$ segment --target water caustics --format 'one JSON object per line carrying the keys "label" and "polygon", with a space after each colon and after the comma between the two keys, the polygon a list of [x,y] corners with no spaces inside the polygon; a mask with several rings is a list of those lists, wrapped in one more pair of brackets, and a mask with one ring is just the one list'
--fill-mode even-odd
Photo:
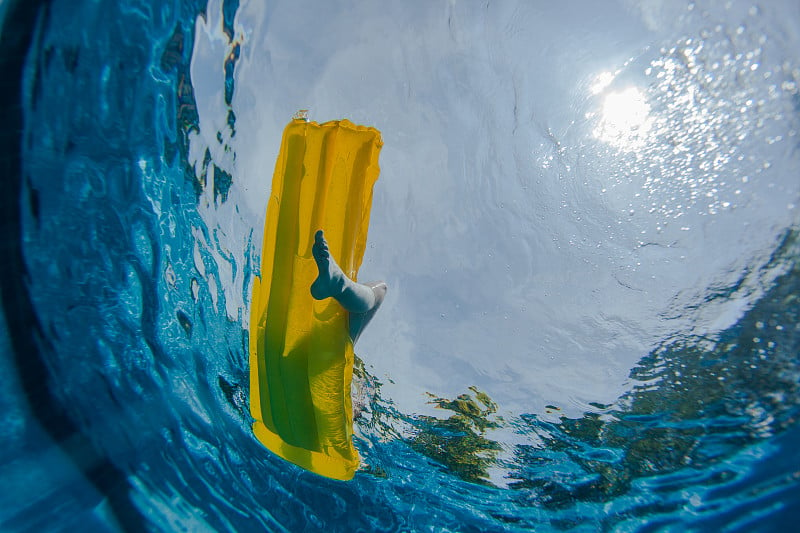
{"label": "water caustics", "polygon": [[[579,8],[524,2],[274,2],[218,0],[187,2],[52,2],[29,8],[30,48],[22,53],[19,196],[17,232],[5,229],[4,240],[17,240],[26,275],[6,276],[3,293],[3,358],[3,480],[19,489],[0,496],[1,528],[64,530],[88,520],[100,530],[133,529],[223,531],[403,531],[635,530],[662,527],[722,530],[776,529],[800,513],[800,476],[793,451],[800,440],[799,224],[800,8],[793,2],[582,2]],[[351,483],[324,480],[268,454],[250,432],[247,337],[250,289],[258,268],[265,207],[283,125],[300,108],[319,122],[344,118],[381,129],[384,143],[361,279],[387,279],[388,298],[358,343],[353,394],[356,446],[364,464]],[[27,302],[38,326],[30,334],[16,328]],[[24,9],[0,9],[6,29]]]}

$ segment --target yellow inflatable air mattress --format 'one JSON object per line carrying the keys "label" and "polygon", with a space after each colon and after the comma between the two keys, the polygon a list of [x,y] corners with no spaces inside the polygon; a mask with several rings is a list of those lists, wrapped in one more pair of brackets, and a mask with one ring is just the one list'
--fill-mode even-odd
{"label": "yellow inflatable air mattress", "polygon": [[317,274],[317,268],[311,252],[315,231],[323,229],[332,255],[347,276],[355,280],[366,245],[373,186],[379,175],[378,158],[382,143],[379,131],[344,120],[319,124],[296,118],[285,127],[273,178],[271,195],[268,202],[261,259],[261,276],[254,279],[250,320],[250,402],[254,434],[267,448],[282,458],[320,475],[341,480],[351,479],[359,465],[359,456],[352,443],[352,411],[350,391],[353,366],[353,345],[348,333],[348,314],[334,299],[314,300],[309,289]]}

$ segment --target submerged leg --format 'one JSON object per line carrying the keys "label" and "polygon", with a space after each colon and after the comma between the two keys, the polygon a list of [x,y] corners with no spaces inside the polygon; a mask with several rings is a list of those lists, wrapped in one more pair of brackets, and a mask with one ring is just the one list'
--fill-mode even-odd
{"label": "submerged leg", "polygon": [[352,342],[355,343],[382,303],[385,297],[387,290],[387,286],[384,281],[367,283],[363,285],[371,289],[375,296],[375,304],[367,311],[363,313],[355,313],[351,312],[349,318],[349,332]]}
{"label": "submerged leg", "polygon": [[331,255],[322,231],[316,231],[312,253],[317,265],[319,272],[317,279],[313,282],[310,289],[313,297],[318,300],[333,297],[350,313],[350,336],[354,343],[383,301],[387,288],[384,282],[361,284],[354,282],[346,276]]}

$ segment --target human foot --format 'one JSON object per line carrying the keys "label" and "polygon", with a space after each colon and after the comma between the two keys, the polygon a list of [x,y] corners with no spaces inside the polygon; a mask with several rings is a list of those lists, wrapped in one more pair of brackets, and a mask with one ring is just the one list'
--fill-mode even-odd
{"label": "human foot", "polygon": [[317,278],[312,284],[310,290],[313,298],[320,300],[330,297],[339,295],[343,292],[345,284],[345,277],[341,269],[331,256],[327,242],[324,237],[322,230],[318,230],[315,235],[315,241],[312,247],[312,253],[318,268],[319,273]]}

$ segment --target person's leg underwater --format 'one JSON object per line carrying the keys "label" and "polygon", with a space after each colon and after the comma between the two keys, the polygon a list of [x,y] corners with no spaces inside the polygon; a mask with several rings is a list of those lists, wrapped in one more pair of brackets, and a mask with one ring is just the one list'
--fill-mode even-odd
{"label": "person's leg underwater", "polygon": [[317,279],[312,283],[310,290],[313,298],[320,300],[330,297],[336,299],[349,314],[349,333],[354,344],[383,301],[388,287],[385,282],[375,282],[364,284],[357,283],[348,278],[342,271],[331,255],[322,230],[318,230],[315,235],[315,241],[312,247],[312,253],[317,265],[319,272]]}

